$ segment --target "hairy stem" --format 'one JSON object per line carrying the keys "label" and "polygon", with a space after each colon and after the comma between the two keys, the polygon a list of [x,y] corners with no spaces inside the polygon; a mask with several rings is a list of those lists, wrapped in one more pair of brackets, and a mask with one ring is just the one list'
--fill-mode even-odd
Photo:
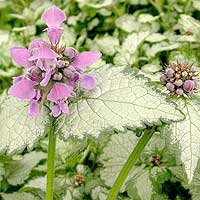
{"label": "hairy stem", "polygon": [[51,127],[49,133],[49,139],[48,150],[48,154],[47,171],[47,176],[46,193],[46,200],[53,200],[53,194],[54,178],[54,159],[55,155],[56,141],[56,136],[54,132],[54,127],[52,122]]}
{"label": "hairy stem", "polygon": [[135,164],[139,157],[142,152],[155,131],[155,128],[152,128],[150,131],[150,132],[147,130],[145,130],[143,135],[133,150],[128,159],[121,170],[118,176],[113,185],[112,189],[111,189],[107,198],[107,200],[116,200],[116,198],[119,192],[121,187],[126,179],[129,173]]}

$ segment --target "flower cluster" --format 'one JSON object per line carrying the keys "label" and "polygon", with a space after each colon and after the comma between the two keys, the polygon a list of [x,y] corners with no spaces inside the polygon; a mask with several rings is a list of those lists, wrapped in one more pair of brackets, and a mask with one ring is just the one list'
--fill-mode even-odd
{"label": "flower cluster", "polygon": [[196,67],[188,64],[179,63],[177,62],[173,62],[167,66],[164,73],[160,76],[160,80],[162,84],[166,86],[167,90],[170,91],[171,94],[176,94],[180,96],[184,95],[185,94],[189,96],[193,95],[194,93],[198,88],[198,81],[197,77],[198,73]]}
{"label": "flower cluster", "polygon": [[63,30],[60,26],[66,19],[65,13],[55,6],[53,6],[44,11],[41,19],[47,24],[48,28],[46,29],[50,43],[50,44],[41,39],[36,39],[29,45],[28,49],[19,47],[15,47],[11,49],[11,55],[15,62],[23,67],[27,68],[27,73],[23,75],[13,78],[13,84],[9,90],[9,94],[23,100],[30,100],[29,114],[36,116],[39,115],[42,106],[47,102],[51,107],[52,113],[54,117],[58,117],[62,113],[69,114],[69,110],[68,106],[71,100],[75,97],[77,88],[89,90],[93,89],[96,85],[96,78],[83,72],[84,68],[96,62],[101,56],[101,52],[86,52],[78,53],[73,47],[66,48],[59,45],[60,39],[63,33]]}

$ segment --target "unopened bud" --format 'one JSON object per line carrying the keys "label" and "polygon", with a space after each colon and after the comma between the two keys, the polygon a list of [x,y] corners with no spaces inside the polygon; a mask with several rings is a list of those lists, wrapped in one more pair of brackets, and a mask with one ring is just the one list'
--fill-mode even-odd
{"label": "unopened bud", "polygon": [[60,72],[55,74],[54,73],[53,79],[57,81],[60,81],[62,78],[63,77],[61,73]]}
{"label": "unopened bud", "polygon": [[197,73],[197,70],[195,66],[192,66],[191,68],[191,72],[195,73],[196,71]]}
{"label": "unopened bud", "polygon": [[64,68],[65,64],[66,63],[62,60],[59,60],[57,63],[58,68]]}
{"label": "unopened bud", "polygon": [[73,59],[76,55],[77,53],[75,49],[70,47],[71,48],[66,49],[64,53],[64,55],[70,59]]}
{"label": "unopened bud", "polygon": [[167,68],[165,72],[168,77],[173,77],[174,73],[174,70],[170,68]]}
{"label": "unopened bud", "polygon": [[188,73],[185,71],[183,71],[182,74],[183,77],[187,77]]}
{"label": "unopened bud", "polygon": [[180,75],[180,74],[177,73],[175,76],[178,80],[181,76]]}
{"label": "unopened bud", "polygon": [[175,85],[171,83],[167,83],[166,86],[169,91],[172,92],[175,90]]}
{"label": "unopened bud", "polygon": [[64,75],[68,78],[72,77],[74,73],[73,72],[71,69],[67,68],[66,67],[63,71]]}
{"label": "unopened bud", "polygon": [[162,84],[165,84],[166,82],[166,78],[167,78],[165,74],[163,74],[160,76],[160,80]]}
{"label": "unopened bud", "polygon": [[188,92],[192,91],[195,87],[195,84],[193,80],[186,80],[183,85],[183,89],[187,92]]}
{"label": "unopened bud", "polygon": [[176,80],[174,84],[179,87],[183,84],[183,82],[180,78],[179,80]]}
{"label": "unopened bud", "polygon": [[183,89],[180,88],[176,90],[176,94],[179,95],[183,95],[184,92]]}

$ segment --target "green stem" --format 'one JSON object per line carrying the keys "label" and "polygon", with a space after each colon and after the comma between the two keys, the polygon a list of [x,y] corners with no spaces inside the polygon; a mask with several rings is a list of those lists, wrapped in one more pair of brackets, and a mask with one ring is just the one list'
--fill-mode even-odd
{"label": "green stem", "polygon": [[56,136],[54,132],[54,127],[52,122],[52,124],[49,133],[49,139],[48,150],[48,154],[47,171],[47,176],[46,193],[46,200],[53,200],[53,194],[54,178],[54,159],[55,155],[56,141]]}
{"label": "green stem", "polygon": [[135,164],[146,145],[151,138],[155,130],[153,127],[149,133],[148,130],[144,131],[144,133],[140,140],[139,141],[130,155],[128,159],[121,170],[118,176],[113,185],[112,189],[111,189],[107,198],[107,200],[116,200],[116,198],[119,192],[121,187],[126,179],[129,173]]}

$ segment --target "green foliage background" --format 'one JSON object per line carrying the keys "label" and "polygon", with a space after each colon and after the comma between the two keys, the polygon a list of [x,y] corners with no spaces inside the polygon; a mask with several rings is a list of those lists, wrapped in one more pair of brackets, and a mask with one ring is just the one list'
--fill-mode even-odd
{"label": "green foliage background", "polygon": [[[159,75],[165,64],[174,60],[185,61],[199,66],[200,58],[200,0],[194,0],[68,0],[64,1],[60,0],[47,1],[43,0],[0,0],[0,93],[11,85],[12,77],[21,74],[23,69],[13,63],[9,53],[9,48],[15,46],[27,46],[36,37],[45,37],[42,31],[45,27],[40,18],[44,9],[54,4],[64,10],[69,18],[63,27],[65,31],[62,41],[67,46],[72,46],[81,51],[88,50],[100,50],[103,54],[102,60],[98,61],[97,66],[107,63],[119,64],[139,68],[155,82],[159,82]],[[57,141],[56,162],[55,199],[71,200],[105,200],[112,183],[112,172],[118,172],[132,149],[142,130],[129,130],[127,134],[121,133],[104,133],[98,139],[87,136],[82,140],[69,139],[66,143],[60,140]],[[200,181],[199,164],[195,174],[194,180],[190,186],[187,182],[186,177],[180,159],[180,153],[176,144],[170,146],[168,128],[164,123],[156,129],[165,134],[157,135],[147,147],[121,191],[117,199],[150,200],[200,200]],[[19,155],[0,155],[0,198],[7,200],[21,200],[44,199],[45,193],[45,183],[47,148],[47,138],[43,138],[39,143],[30,153],[26,150]]]}

